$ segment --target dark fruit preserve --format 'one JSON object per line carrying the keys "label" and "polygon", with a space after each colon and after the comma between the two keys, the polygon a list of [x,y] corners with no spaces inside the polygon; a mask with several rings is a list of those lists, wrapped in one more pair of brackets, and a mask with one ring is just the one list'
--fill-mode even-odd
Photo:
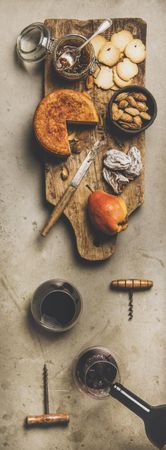
{"label": "dark fruit preserve", "polygon": [[[70,69],[70,67],[67,63],[61,56],[64,52],[70,50],[68,49],[74,47],[79,47],[80,44],[76,42],[73,44],[72,42],[60,48],[57,52],[57,60],[59,60],[59,64],[61,65],[61,69],[63,66],[63,70],[69,73],[80,73],[84,70],[86,69],[90,62],[90,56],[87,48],[83,48],[80,55],[77,59],[75,64]],[[58,70],[58,65],[57,68]]]}
{"label": "dark fruit preserve", "polygon": [[69,293],[59,290],[57,290],[48,294],[44,299],[41,308],[42,317],[44,315],[49,317],[53,319],[62,325],[65,325],[71,322],[75,314],[75,305],[74,301],[72,297]]}

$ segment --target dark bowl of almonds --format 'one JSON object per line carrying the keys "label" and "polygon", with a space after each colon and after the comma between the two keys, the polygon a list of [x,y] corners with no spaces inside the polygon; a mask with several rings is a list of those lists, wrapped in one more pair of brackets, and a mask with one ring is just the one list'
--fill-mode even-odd
{"label": "dark bowl of almonds", "polygon": [[155,100],[152,94],[146,88],[137,85],[133,85],[120,89],[114,93],[109,103],[108,108],[108,124],[111,129],[118,133],[121,133],[132,136],[137,134],[141,132],[151,126],[155,119],[157,114],[157,105]]}

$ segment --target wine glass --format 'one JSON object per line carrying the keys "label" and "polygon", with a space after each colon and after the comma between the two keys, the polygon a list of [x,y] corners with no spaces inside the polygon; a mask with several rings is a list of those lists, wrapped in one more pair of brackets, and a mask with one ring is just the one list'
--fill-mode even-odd
{"label": "wine glass", "polygon": [[106,348],[99,346],[91,347],[84,350],[79,354],[74,363],[73,374],[74,379],[75,383],[79,390],[88,394],[97,399],[101,399],[110,396],[110,391],[112,383],[116,382],[120,380],[120,376],[118,367],[116,362],[110,351]]}

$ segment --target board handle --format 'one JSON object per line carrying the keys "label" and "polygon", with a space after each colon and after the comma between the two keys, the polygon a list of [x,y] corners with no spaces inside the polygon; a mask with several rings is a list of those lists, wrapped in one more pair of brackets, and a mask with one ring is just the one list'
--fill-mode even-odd
{"label": "board handle", "polygon": [[52,213],[42,231],[41,230],[41,234],[44,238],[45,237],[53,226],[57,221],[66,207],[75,191],[75,187],[74,187],[70,185],[62,197],[54,208]]}
{"label": "board handle", "polygon": [[32,426],[30,425],[44,424],[48,424],[46,425],[53,424],[68,424],[69,422],[69,414],[67,413],[55,413],[50,414],[46,414],[33,416],[27,416],[26,421],[27,425]]}

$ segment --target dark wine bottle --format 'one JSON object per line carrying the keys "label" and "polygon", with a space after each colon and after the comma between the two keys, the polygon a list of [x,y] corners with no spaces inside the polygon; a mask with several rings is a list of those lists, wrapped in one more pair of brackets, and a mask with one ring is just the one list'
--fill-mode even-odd
{"label": "dark wine bottle", "polygon": [[128,390],[119,383],[116,383],[111,386],[110,394],[128,408],[141,418],[144,422],[146,433],[149,439],[157,448],[162,449],[166,442],[166,405],[152,406],[147,403]]}

